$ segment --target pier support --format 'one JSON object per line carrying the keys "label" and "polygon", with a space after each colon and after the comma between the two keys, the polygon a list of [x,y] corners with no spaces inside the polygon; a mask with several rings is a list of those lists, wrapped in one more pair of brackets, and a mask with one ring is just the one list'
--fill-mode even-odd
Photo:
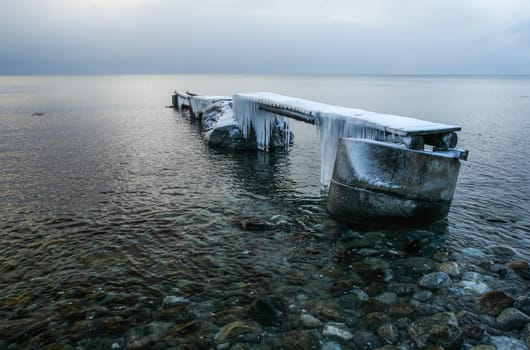
{"label": "pier support", "polygon": [[457,154],[449,152],[430,152],[416,151],[397,145],[362,139],[341,139],[338,147],[334,170],[330,186],[327,208],[330,213],[340,221],[356,225],[384,227],[409,226],[420,225],[440,220],[446,217],[449,211],[456,185],[460,164]]}

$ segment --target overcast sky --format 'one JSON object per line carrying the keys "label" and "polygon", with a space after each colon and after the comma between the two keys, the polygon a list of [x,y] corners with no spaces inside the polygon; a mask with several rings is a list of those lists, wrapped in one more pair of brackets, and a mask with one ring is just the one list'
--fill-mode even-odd
{"label": "overcast sky", "polygon": [[417,74],[530,74],[530,0],[185,0],[0,0],[0,74],[205,73]]}

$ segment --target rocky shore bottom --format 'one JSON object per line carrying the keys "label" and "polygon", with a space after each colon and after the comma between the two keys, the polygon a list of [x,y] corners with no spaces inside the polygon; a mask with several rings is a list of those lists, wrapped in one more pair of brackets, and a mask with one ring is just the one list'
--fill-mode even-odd
{"label": "rocky shore bottom", "polygon": [[[53,302],[45,304],[32,294],[0,295],[0,349],[227,349],[317,349],[324,350],[357,349],[370,350],[449,349],[484,350],[502,349],[525,350],[530,346],[530,301],[529,292],[530,270],[527,260],[519,258],[515,248],[495,245],[483,249],[465,248],[457,252],[433,252],[426,257],[421,254],[433,249],[436,233],[392,240],[377,232],[358,233],[351,231],[331,243],[328,252],[317,251],[323,246],[319,239],[291,235],[287,240],[298,240],[297,253],[291,257],[290,268],[277,274],[248,267],[240,271],[243,278],[228,285],[221,285],[222,267],[209,279],[199,278],[200,272],[194,271],[196,279],[181,279],[162,290],[145,283],[135,291],[124,293],[119,287],[95,288],[82,281],[72,281],[70,286],[64,286]],[[237,218],[234,224],[249,232],[275,229],[274,223],[252,218]],[[294,256],[315,256],[297,270]],[[252,260],[252,251],[243,251],[242,258]],[[197,264],[197,270],[206,268]]]}

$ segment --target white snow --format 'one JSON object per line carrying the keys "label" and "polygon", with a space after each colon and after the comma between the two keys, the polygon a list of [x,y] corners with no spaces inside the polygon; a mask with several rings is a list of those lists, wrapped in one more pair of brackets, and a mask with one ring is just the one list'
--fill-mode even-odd
{"label": "white snow", "polygon": [[192,109],[194,113],[202,113],[212,104],[219,101],[226,101],[231,100],[231,98],[226,96],[191,96],[190,99],[190,104]]}
{"label": "white snow", "polygon": [[220,107],[220,111],[216,114],[218,114],[218,119],[209,127],[204,131],[203,137],[208,141],[214,129],[229,126],[235,126],[239,127],[239,122],[235,119],[233,110],[230,105],[229,101],[218,101],[214,103],[217,103]]}

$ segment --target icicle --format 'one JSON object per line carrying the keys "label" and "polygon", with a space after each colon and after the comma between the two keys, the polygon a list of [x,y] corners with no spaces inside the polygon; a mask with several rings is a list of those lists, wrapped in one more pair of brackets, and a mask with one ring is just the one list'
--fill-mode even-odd
{"label": "icicle", "polygon": [[358,138],[374,140],[385,140],[385,131],[373,128],[361,123],[357,123],[352,121],[340,114],[324,113],[316,113],[316,118],[321,147],[321,183],[325,186],[329,186],[333,173],[337,150],[337,148],[341,138]]}
{"label": "icicle", "polygon": [[289,125],[286,118],[280,118],[274,114],[260,109],[259,106],[259,102],[246,96],[234,95],[234,113],[236,118],[239,122],[242,130],[243,135],[247,140],[253,129],[256,136],[257,149],[268,152],[271,146],[272,134],[276,126],[285,131],[284,138],[284,145],[288,148],[290,139],[290,132]]}
{"label": "icicle", "polygon": [[[288,118],[284,117],[282,117],[282,121],[284,126],[283,128],[284,138],[284,145],[286,150],[289,150],[290,145],[291,141],[291,133]],[[276,118],[279,118],[279,116],[276,116]]]}
{"label": "icicle", "polygon": [[340,139],[343,133],[344,125],[343,119],[332,114],[316,114],[316,121],[320,138],[321,154],[321,183],[326,186],[329,186],[333,172],[337,149]]}

